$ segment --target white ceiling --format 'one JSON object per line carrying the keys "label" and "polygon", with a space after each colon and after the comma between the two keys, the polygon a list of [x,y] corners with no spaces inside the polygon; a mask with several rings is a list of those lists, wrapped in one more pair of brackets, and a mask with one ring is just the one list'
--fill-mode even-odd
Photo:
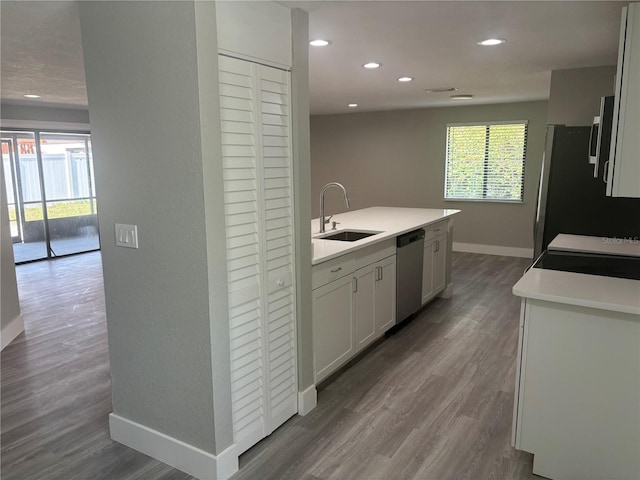
{"label": "white ceiling", "polygon": [[[512,102],[549,98],[550,71],[557,69],[612,65],[616,63],[621,8],[629,2],[605,1],[336,1],[294,1],[281,3],[309,10],[310,37],[331,39],[331,45],[323,48],[310,47],[310,107],[313,114],[352,112],[347,103],[358,102],[357,111],[368,111],[450,105]],[[1,98],[3,102],[36,105],[59,105],[85,109],[87,104],[77,3],[68,1],[4,1],[0,3],[1,31]],[[457,93],[474,94],[474,100],[453,102],[447,93],[428,94],[425,89],[458,87]],[[508,43],[495,47],[479,47],[476,42],[489,37],[506,38]],[[361,65],[373,59],[383,65],[378,70],[365,70]],[[22,94],[31,92],[42,94],[41,100],[26,100]],[[399,83],[397,78],[404,75],[414,77],[411,83]]]}

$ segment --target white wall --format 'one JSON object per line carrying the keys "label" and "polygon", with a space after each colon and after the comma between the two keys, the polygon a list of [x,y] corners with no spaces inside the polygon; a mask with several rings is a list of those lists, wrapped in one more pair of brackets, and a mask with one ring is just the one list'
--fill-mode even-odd
{"label": "white wall", "polygon": [[21,313],[17,285],[13,249],[11,238],[10,227],[4,178],[4,171],[0,168],[0,249],[0,327],[0,349],[3,349],[25,329]]}
{"label": "white wall", "polygon": [[[313,216],[318,217],[319,191],[326,182],[335,181],[343,183],[348,190],[352,210],[372,206],[388,206],[461,209],[462,213],[455,217],[454,242],[505,247],[517,249],[531,249],[533,245],[533,223],[546,126],[547,101],[521,103],[408,110],[384,112],[313,116],[311,120],[311,163]],[[524,203],[519,204],[447,201],[443,200],[446,151],[446,124],[461,122],[500,121],[506,120],[528,120],[529,124],[525,172]],[[328,192],[326,207],[329,214],[343,212],[345,208],[341,194]]]}
{"label": "white wall", "polygon": [[[232,444],[230,397],[226,274],[221,153],[216,139],[220,137],[217,108],[217,56],[215,14],[212,3],[183,2],[80,2],[80,13],[98,198],[100,205],[100,228],[111,367],[114,414],[210,453],[217,453]],[[137,224],[140,249],[115,247],[114,223]]]}

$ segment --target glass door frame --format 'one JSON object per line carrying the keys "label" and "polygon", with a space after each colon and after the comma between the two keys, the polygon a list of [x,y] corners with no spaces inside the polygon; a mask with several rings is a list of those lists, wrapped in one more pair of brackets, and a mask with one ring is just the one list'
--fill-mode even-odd
{"label": "glass door frame", "polygon": [[[18,224],[19,236],[11,239],[13,243],[20,242],[24,235],[25,211],[19,165],[20,160],[16,149],[20,134],[33,134],[35,146],[38,169],[40,192],[40,200],[27,202],[29,204],[40,204],[42,209],[45,247],[46,256],[39,258],[15,263],[17,264],[49,259],[76,254],[74,253],[56,255],[51,246],[50,229],[47,208],[47,204],[40,134],[55,134],[86,135],[84,141],[88,165],[89,189],[93,196],[90,200],[91,212],[95,212],[94,201],[95,195],[94,186],[91,180],[91,175],[94,171],[92,159],[92,153],[89,147],[90,132],[85,130],[34,129],[24,128],[2,128],[2,143],[9,144],[10,160],[14,183],[14,196],[18,202],[16,205],[21,212],[16,216],[21,218]],[[83,251],[78,253],[87,253]],[[100,249],[99,245],[96,250]]]}
{"label": "glass door frame", "polygon": [[[9,159],[9,167],[11,175],[10,179],[7,179],[5,174],[5,183],[9,180],[12,184],[13,202],[16,218],[17,236],[11,235],[12,243],[16,243],[21,242],[24,236],[24,227],[23,223],[24,219],[24,206],[22,200],[22,187],[19,176],[19,171],[15,154],[15,136],[13,135],[10,137],[3,137],[0,143],[3,145],[7,144],[7,152]],[[9,205],[9,198],[7,198],[8,203]]]}

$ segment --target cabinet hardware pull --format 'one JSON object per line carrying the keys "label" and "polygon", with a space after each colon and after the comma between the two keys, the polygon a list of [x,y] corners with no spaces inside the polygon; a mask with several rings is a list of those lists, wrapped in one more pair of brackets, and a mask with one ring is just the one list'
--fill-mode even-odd
{"label": "cabinet hardware pull", "polygon": [[604,163],[603,170],[603,181],[606,185],[608,182],[608,168],[609,160],[608,160]]}
{"label": "cabinet hardware pull", "polygon": [[438,228],[433,231],[435,232],[439,232],[440,230],[440,228]]}
{"label": "cabinet hardware pull", "polygon": [[335,273],[343,269],[341,268],[343,267],[339,267],[335,269],[333,269],[332,268],[331,273]]}
{"label": "cabinet hardware pull", "polygon": [[355,276],[352,280],[352,292],[355,293],[358,291],[358,280]]}
{"label": "cabinet hardware pull", "polygon": [[379,269],[379,280],[382,280],[383,278],[383,269],[382,267],[378,267]]}
{"label": "cabinet hardware pull", "polygon": [[434,252],[438,252],[439,250],[439,242],[437,239],[435,242],[435,247]]}

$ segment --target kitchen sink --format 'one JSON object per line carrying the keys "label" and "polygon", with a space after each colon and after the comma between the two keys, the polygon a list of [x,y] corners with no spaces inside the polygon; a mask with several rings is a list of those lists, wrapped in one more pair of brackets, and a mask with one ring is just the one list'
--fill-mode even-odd
{"label": "kitchen sink", "polygon": [[377,234],[382,232],[372,232],[356,231],[352,231],[344,230],[336,233],[323,236],[317,238],[323,240],[331,240],[344,241],[351,242],[363,239]]}

